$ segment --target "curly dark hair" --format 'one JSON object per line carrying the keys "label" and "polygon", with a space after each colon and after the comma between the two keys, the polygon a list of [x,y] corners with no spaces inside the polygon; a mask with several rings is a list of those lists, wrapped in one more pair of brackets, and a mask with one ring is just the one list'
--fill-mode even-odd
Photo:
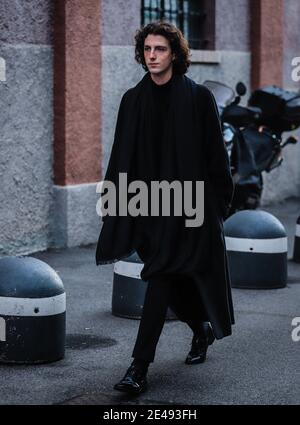
{"label": "curly dark hair", "polygon": [[136,31],[135,40],[135,60],[141,65],[145,71],[149,71],[144,58],[144,42],[147,36],[150,34],[163,36],[168,39],[171,47],[171,51],[175,54],[175,58],[173,62],[173,72],[177,74],[185,74],[191,62],[189,58],[190,51],[187,40],[184,37],[181,31],[174,25],[168,22],[162,20],[160,21],[152,22]]}

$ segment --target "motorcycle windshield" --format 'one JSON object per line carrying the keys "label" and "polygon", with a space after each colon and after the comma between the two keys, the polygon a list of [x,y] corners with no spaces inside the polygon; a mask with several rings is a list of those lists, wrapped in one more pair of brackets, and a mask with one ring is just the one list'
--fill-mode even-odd
{"label": "motorcycle windshield", "polygon": [[232,103],[235,98],[235,93],[233,89],[226,85],[215,81],[205,80],[207,81],[204,81],[203,85],[210,89],[214,96],[217,103],[219,107],[225,107],[231,103]]}

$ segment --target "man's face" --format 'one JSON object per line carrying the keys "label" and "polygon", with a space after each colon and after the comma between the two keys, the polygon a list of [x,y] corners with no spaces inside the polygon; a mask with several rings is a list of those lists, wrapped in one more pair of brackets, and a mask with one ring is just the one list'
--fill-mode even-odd
{"label": "man's face", "polygon": [[149,34],[146,38],[144,42],[144,54],[145,62],[147,66],[150,73],[158,75],[164,74],[166,72],[172,67],[172,59],[176,56],[172,53],[169,41],[164,36],[158,35]]}

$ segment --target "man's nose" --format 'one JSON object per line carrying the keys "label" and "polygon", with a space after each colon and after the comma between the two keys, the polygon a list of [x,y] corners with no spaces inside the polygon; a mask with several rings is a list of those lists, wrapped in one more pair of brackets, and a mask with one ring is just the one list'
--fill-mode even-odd
{"label": "man's nose", "polygon": [[150,58],[154,58],[155,56],[155,50],[153,49],[151,49],[150,56]]}

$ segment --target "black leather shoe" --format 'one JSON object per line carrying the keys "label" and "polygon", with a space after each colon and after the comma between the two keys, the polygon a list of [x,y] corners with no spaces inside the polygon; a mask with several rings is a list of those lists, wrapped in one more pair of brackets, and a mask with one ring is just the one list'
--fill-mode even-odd
{"label": "black leather shoe", "polygon": [[200,335],[194,334],[192,340],[191,349],[186,358],[185,363],[190,365],[195,364],[203,363],[206,359],[206,355],[209,344],[210,346],[214,342],[215,338],[212,331],[211,326],[207,322],[203,324],[203,331]]}
{"label": "black leather shoe", "polygon": [[146,379],[147,372],[147,368],[140,368],[133,363],[128,369],[124,377],[119,383],[115,384],[114,389],[120,391],[136,394],[142,393],[147,390],[147,377]]}

